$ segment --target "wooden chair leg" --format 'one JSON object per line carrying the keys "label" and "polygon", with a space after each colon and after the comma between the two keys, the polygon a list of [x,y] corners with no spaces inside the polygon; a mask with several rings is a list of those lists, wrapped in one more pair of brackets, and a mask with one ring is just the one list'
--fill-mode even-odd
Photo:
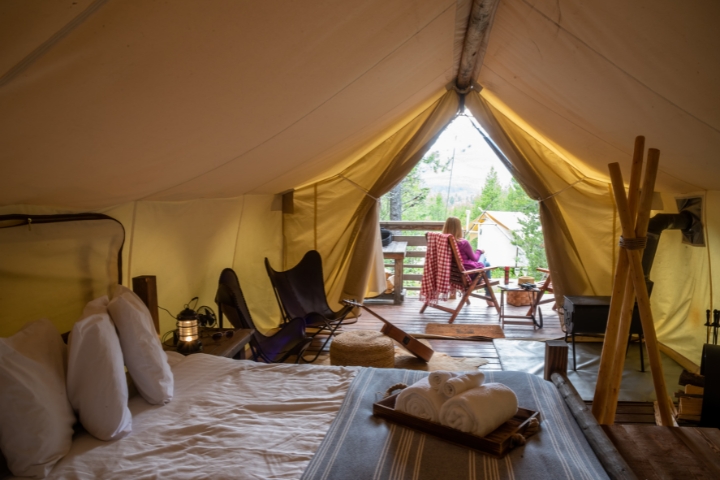
{"label": "wooden chair leg", "polygon": [[428,306],[428,302],[425,302],[421,308],[420,312],[418,313],[423,313],[425,311]]}
{"label": "wooden chair leg", "polygon": [[530,316],[534,315],[535,312],[540,303],[541,300],[544,294],[544,290],[541,290],[535,297],[527,313],[526,312],[526,316]]}
{"label": "wooden chair leg", "polygon": [[460,312],[466,302],[469,304],[469,297],[472,291],[473,290],[469,289],[468,290],[464,292],[463,296],[459,302],[457,307],[454,311],[451,317],[447,323],[452,324]]}
{"label": "wooden chair leg", "polygon": [[485,284],[487,286],[488,292],[492,302],[494,303],[494,306],[499,316],[500,314],[500,306],[492,286],[485,272],[482,273],[484,274],[482,274],[484,278]]}

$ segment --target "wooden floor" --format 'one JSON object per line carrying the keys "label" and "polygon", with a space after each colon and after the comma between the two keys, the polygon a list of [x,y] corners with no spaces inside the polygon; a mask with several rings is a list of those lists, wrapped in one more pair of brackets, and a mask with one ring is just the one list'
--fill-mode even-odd
{"label": "wooden floor", "polygon": [[[394,305],[386,303],[366,303],[373,311],[409,334],[424,334],[427,323],[438,323],[447,324],[451,314],[429,307],[423,314],[419,313],[423,303],[416,298],[406,298],[402,305]],[[492,341],[440,340],[429,340],[434,350],[455,357],[482,357],[491,362],[480,368],[487,370],[501,370],[500,362]],[[556,338],[564,338],[557,313],[551,309],[551,305],[547,304],[542,306],[544,328],[534,328],[529,325],[507,325],[504,330],[505,338],[533,340],[544,340]],[[499,315],[495,309],[487,306],[483,300],[473,298],[470,305],[466,305],[455,320],[454,324],[474,324],[499,325]],[[357,322],[343,327],[344,330],[380,330],[383,323],[367,312],[363,311]],[[515,315],[525,315],[530,307],[520,307],[506,306],[506,314]],[[307,351],[314,354],[327,337],[318,337]],[[457,303],[456,299],[441,304],[454,307]]]}

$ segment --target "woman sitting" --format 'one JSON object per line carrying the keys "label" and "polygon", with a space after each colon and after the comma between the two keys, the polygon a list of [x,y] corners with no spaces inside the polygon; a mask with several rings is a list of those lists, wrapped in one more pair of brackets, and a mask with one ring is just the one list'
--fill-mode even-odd
{"label": "woman sitting", "polygon": [[[461,222],[459,218],[451,216],[447,218],[442,231],[443,234],[451,234],[455,238],[458,248],[463,266],[465,270],[469,270],[483,268],[490,265],[485,256],[483,250],[477,248],[474,252],[469,242],[463,238]],[[495,307],[493,301],[487,300],[488,306]],[[491,287],[485,286],[486,295],[490,295],[489,288]]]}

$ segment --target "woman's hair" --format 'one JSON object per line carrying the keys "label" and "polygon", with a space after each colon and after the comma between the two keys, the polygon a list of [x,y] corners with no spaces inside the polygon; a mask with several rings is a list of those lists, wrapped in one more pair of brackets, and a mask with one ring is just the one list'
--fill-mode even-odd
{"label": "woman's hair", "polygon": [[452,217],[448,217],[444,225],[442,233],[445,234],[451,234],[457,239],[463,238],[462,228],[460,219],[456,217],[450,216]]}

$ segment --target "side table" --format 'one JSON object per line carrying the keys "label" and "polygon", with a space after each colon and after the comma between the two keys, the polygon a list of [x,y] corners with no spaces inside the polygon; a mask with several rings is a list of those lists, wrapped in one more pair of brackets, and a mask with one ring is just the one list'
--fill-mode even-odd
{"label": "side table", "polygon": [[[531,325],[535,328],[543,328],[543,321],[541,311],[537,309],[538,314],[536,319],[536,313],[535,306],[537,305],[535,301],[541,290],[536,287],[530,288],[522,288],[517,285],[500,285],[499,287],[501,292],[500,301],[500,318],[501,328],[504,328],[505,324],[516,325]],[[505,293],[511,291],[522,291],[531,292],[533,296],[533,305],[527,315],[509,315],[505,313]],[[505,320],[507,319],[515,319],[513,320]]]}
{"label": "side table", "polygon": [[[244,348],[252,337],[254,330],[250,329],[222,329],[206,327],[200,327],[199,332],[200,337],[203,347],[202,351],[195,353],[201,353],[230,358],[244,358]],[[163,349],[166,351],[176,351],[176,347],[172,342],[172,338],[163,342]],[[212,338],[213,333],[222,332],[226,332],[231,330],[233,334],[230,338],[224,334],[217,341]]]}
{"label": "side table", "polygon": [[384,259],[392,259],[394,262],[394,305],[400,305],[403,301],[403,266],[407,248],[407,242],[401,242],[393,241],[387,246],[383,248],[383,255]]}

